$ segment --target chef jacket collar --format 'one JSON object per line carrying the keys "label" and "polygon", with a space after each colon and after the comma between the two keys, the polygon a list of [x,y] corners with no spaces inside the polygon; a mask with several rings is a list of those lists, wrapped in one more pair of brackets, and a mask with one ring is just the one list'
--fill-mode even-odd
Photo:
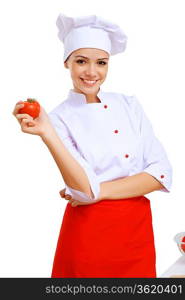
{"label": "chef jacket collar", "polygon": [[100,100],[102,102],[88,103],[86,101],[86,96],[84,94],[76,92],[72,89],[69,90],[69,91],[67,100],[73,105],[77,106],[85,104],[98,104],[103,103],[104,94],[105,93],[100,90],[99,91],[97,94],[97,96]]}

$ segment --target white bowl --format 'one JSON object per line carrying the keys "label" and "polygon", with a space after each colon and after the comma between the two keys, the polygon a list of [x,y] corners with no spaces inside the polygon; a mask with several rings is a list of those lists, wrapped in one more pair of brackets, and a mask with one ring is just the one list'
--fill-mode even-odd
{"label": "white bowl", "polygon": [[[175,243],[176,242],[179,249],[182,254],[185,255],[185,232],[181,232],[177,234],[176,234],[174,238]],[[184,237],[184,241],[182,241],[183,239]]]}

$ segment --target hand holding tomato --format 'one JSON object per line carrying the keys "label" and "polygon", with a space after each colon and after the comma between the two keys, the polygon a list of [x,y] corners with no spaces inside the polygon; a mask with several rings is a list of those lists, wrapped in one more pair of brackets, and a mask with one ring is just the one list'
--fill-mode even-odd
{"label": "hand holding tomato", "polygon": [[25,105],[17,111],[19,112],[17,113],[22,114],[27,114],[33,117],[34,119],[38,117],[40,112],[40,105],[38,101],[34,99],[30,98],[28,98],[27,101],[25,101],[21,104]]}
{"label": "hand holding tomato", "polygon": [[17,102],[12,113],[16,118],[21,126],[21,130],[25,133],[34,134],[34,135],[38,135],[41,137],[54,131],[54,129],[47,114],[44,109],[39,103],[39,102],[34,99],[27,98],[29,99],[26,101],[21,101]]}

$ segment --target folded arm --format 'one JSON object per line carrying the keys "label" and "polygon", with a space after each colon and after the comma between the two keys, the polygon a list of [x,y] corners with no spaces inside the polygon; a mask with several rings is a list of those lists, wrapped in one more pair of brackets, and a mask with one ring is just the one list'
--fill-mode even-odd
{"label": "folded arm", "polygon": [[147,194],[154,191],[159,190],[164,188],[164,187],[157,179],[152,176],[144,172],[141,172],[141,173],[123,178],[112,181],[104,182],[103,181],[100,185],[100,195],[99,197],[101,200],[106,199],[121,199],[135,197]]}
{"label": "folded arm", "polygon": [[172,167],[169,161],[165,150],[162,144],[156,137],[153,130],[152,125],[139,102],[135,96],[132,96],[127,99],[128,104],[134,120],[137,120],[137,127],[139,131],[143,156],[143,163],[139,173],[135,174],[135,170],[129,172],[129,176],[122,178],[116,179],[112,181],[101,182],[100,187],[99,200],[107,199],[115,199],[128,198],[140,196],[147,194],[151,192],[156,191],[169,192],[171,187],[172,181]]}
{"label": "folded arm", "polygon": [[65,194],[69,194],[74,200],[85,202],[93,202],[99,199],[115,199],[135,197],[147,194],[153,191],[158,190],[165,192],[169,192],[171,186],[172,176],[172,168],[162,145],[155,136],[151,124],[138,101],[134,98],[130,102],[134,117],[138,120],[143,149],[143,165],[139,173],[135,174],[130,173],[127,177],[116,179],[112,181],[103,182],[99,182],[98,178],[93,169],[78,151],[72,139],[68,130],[63,121],[57,116],[51,113],[49,114],[57,134],[52,137],[45,137],[45,141],[57,164],[66,184],[66,189]]}

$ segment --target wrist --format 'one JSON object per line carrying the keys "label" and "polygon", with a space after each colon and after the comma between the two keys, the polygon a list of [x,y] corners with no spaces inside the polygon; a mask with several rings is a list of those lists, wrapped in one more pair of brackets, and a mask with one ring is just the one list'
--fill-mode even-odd
{"label": "wrist", "polygon": [[98,199],[102,200],[109,199],[108,197],[106,185],[106,182],[102,182],[101,184],[100,182],[100,193]]}
{"label": "wrist", "polygon": [[47,142],[48,141],[54,137],[56,137],[57,134],[56,133],[55,129],[51,127],[52,128],[50,128],[44,132],[40,134],[40,136],[43,141],[43,142]]}

